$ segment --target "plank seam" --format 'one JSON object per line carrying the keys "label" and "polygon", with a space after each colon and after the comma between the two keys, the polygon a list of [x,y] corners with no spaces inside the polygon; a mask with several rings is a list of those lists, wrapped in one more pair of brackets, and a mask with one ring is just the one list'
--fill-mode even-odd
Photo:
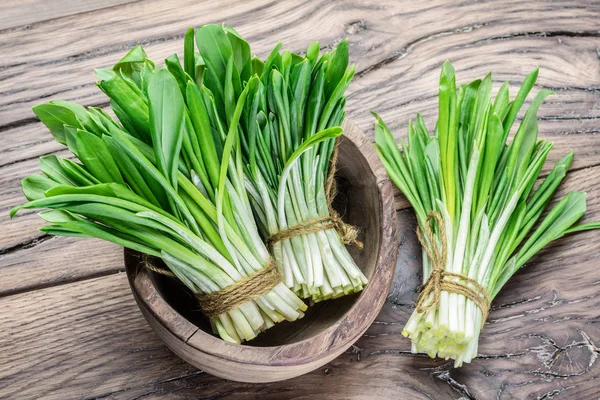
{"label": "plank seam", "polygon": [[97,278],[120,274],[125,272],[124,267],[116,267],[113,269],[92,273],[68,279],[57,281],[44,282],[22,287],[0,291],[0,299],[6,297],[22,294],[44,289],[52,288]]}

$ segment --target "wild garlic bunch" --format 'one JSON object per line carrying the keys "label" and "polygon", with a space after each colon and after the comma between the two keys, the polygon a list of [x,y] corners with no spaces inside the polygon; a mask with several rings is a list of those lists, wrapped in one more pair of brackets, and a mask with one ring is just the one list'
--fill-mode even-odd
{"label": "wild garlic bunch", "polygon": [[423,289],[416,308],[402,332],[411,339],[413,352],[425,352],[432,357],[453,358],[457,367],[477,356],[478,339],[491,302],[511,276],[545,245],[569,232],[599,228],[599,223],[574,226],[586,209],[585,192],[571,192],[558,202],[538,224],[552,196],[565,176],[573,158],[572,152],[558,161],[549,175],[536,185],[552,143],[538,139],[537,110],[550,91],[542,89],[530,104],[512,140],[508,141],[510,131],[539,74],[537,68],[527,76],[513,101],[509,99],[508,82],[502,85],[496,97],[492,97],[492,74],[456,88],[454,69],[449,62],[443,64],[440,80],[438,119],[434,133],[430,136],[420,115],[408,126],[408,147],[403,144],[401,152],[384,122],[376,115],[375,139],[377,150],[391,178],[414,208],[419,226],[419,237],[423,245]]}

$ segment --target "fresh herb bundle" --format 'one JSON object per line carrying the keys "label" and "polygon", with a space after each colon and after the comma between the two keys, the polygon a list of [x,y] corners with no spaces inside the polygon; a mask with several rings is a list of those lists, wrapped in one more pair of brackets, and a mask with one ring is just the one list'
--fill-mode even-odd
{"label": "fresh herb bundle", "polygon": [[[308,47],[305,58],[285,50],[281,55],[279,43],[260,67],[263,72],[255,90],[251,90],[245,110],[245,142],[242,146],[246,166],[247,186],[264,237],[270,242],[274,256],[280,266],[284,282],[302,297],[311,297],[315,302],[360,291],[367,280],[348,253],[332,219],[340,221],[330,206],[330,200],[325,194],[330,161],[336,139],[328,139],[310,147],[305,145],[316,141],[317,133],[340,126],[344,118],[345,92],[354,74],[354,67],[348,67],[348,42],[343,40],[334,50],[319,57],[319,44],[314,43]],[[205,57],[207,63],[215,62]]]}
{"label": "fresh herb bundle", "polygon": [[[194,33],[190,29],[185,37],[183,69],[176,54],[165,60],[167,68],[177,80],[183,94],[189,76],[202,89],[199,96],[206,105],[205,109],[192,106],[190,113],[192,125],[196,127],[196,119],[209,120],[216,145],[205,142],[212,132],[201,130],[200,148],[184,137],[181,159],[196,186],[208,197],[213,198],[218,170],[214,165],[215,153],[220,157],[232,118],[236,117],[236,139],[232,143],[235,149],[235,165],[239,167],[239,183],[244,182],[248,195],[243,194],[242,186],[235,186],[239,195],[251,202],[263,239],[269,243],[284,283],[302,297],[311,297],[316,301],[359,291],[367,281],[347,251],[338,233],[332,229],[325,230],[330,213],[324,187],[335,139],[342,132],[339,128],[344,118],[345,91],[354,73],[354,67],[348,68],[348,41],[341,42],[335,50],[320,56],[319,44],[314,42],[303,56],[287,51],[280,53],[281,43],[277,44],[264,62],[251,56],[250,47],[234,30],[225,26],[207,25],[196,30],[195,42],[200,52],[194,53]],[[112,71],[97,71],[102,80],[99,85],[111,99],[111,106],[121,121],[143,141],[148,123],[144,113],[140,113],[139,104],[144,104],[143,90],[148,72],[153,66],[139,50],[134,50],[114,68],[130,72],[139,90],[115,77]],[[286,239],[274,243],[272,238],[288,228],[316,220],[311,226],[316,232],[301,233],[298,229]],[[244,105],[236,116],[236,106],[243,95]],[[250,215],[237,219],[240,224],[249,223]],[[229,212],[226,203],[224,211]]]}
{"label": "fresh herb bundle", "polygon": [[[274,275],[270,255],[259,234],[245,186],[247,180],[240,147],[248,121],[242,120],[250,93],[254,94],[261,85],[262,63],[250,59],[250,47],[230,28],[211,25],[199,29],[196,38],[200,52],[194,51],[194,30],[186,34],[183,67],[175,55],[165,59],[166,68],[157,69],[140,47],[136,47],[110,70],[98,70],[99,86],[110,98],[111,107],[120,120],[119,124],[102,110],[91,107],[87,109],[75,103],[55,101],[35,107],[34,111],[59,142],[68,146],[82,164],[53,156],[43,157],[39,165],[44,175],[30,175],[21,184],[29,202],[12,210],[12,216],[21,208],[50,208],[39,215],[50,224],[41,228],[44,232],[55,235],[101,238],[162,259],[172,274],[196,294],[215,331],[225,340],[237,343],[254,338],[258,333],[285,319],[292,321],[302,317],[307,306]],[[289,158],[296,158],[312,145],[340,136],[342,128],[334,127],[316,133],[297,147]],[[253,296],[232,298],[228,289],[241,282],[256,281],[263,285],[252,287]],[[243,71],[242,79],[232,80],[233,71]],[[229,50],[229,57],[223,58],[224,50]]]}
{"label": "fresh herb bundle", "polygon": [[401,152],[383,121],[376,115],[375,139],[377,150],[391,178],[414,208],[419,226],[419,238],[423,245],[423,288],[416,307],[402,333],[411,339],[413,351],[455,360],[455,367],[477,356],[478,338],[491,301],[514,273],[544,246],[567,233],[600,227],[597,223],[574,226],[586,209],[585,192],[571,192],[562,199],[537,223],[564,177],[573,159],[572,151],[560,160],[540,185],[535,185],[553,143],[538,139],[537,110],[550,91],[542,89],[530,104],[511,142],[507,142],[513,124],[537,78],[537,69],[527,76],[514,100],[510,101],[507,81],[493,99],[491,74],[456,89],[454,69],[447,61],[443,66],[440,79],[438,119],[434,135],[430,136],[420,115],[408,128],[408,148],[403,143]]}

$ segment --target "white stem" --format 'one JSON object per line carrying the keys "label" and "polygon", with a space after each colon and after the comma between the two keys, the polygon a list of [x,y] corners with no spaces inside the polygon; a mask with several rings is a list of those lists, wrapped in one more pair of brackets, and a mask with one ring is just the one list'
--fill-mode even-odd
{"label": "white stem", "polygon": [[478,273],[477,281],[485,286],[487,278],[490,262],[494,254],[495,248],[500,237],[505,227],[517,204],[521,194],[517,191],[512,197],[500,216],[490,236],[486,250],[482,259]]}

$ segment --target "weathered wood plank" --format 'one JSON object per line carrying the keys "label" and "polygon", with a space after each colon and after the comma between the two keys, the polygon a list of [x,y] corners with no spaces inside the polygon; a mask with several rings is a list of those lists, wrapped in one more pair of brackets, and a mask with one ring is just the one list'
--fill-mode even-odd
{"label": "weathered wood plank", "polygon": [[[458,371],[446,363],[408,354],[410,344],[399,333],[412,308],[420,275],[420,251],[414,233],[414,221],[410,209],[399,213],[400,252],[396,281],[381,316],[353,350],[321,370],[295,380],[267,385],[249,385],[226,382],[194,370],[166,350],[139,315],[122,275],[89,279],[121,270],[120,249],[107,243],[63,238],[47,240],[36,230],[41,221],[31,212],[8,222],[8,209],[23,200],[18,183],[26,175],[37,171],[37,157],[52,152],[67,155],[34,118],[30,106],[52,98],[71,99],[87,105],[106,105],[105,97],[94,87],[93,67],[110,66],[136,43],[142,43],[156,61],[181,48],[181,35],[189,25],[226,21],[248,38],[258,54],[264,56],[277,38],[287,47],[300,52],[314,38],[327,47],[348,36],[351,55],[359,71],[349,91],[348,116],[372,136],[371,108],[381,113],[398,139],[406,136],[407,121],[421,111],[431,129],[435,120],[438,68],[447,57],[454,63],[461,83],[493,71],[496,88],[505,78],[518,81],[537,65],[541,66],[537,90],[546,86],[556,92],[540,110],[540,135],[557,143],[548,160],[556,160],[571,148],[575,150],[574,173],[565,181],[565,188],[588,191],[588,221],[600,219],[599,127],[600,59],[599,4],[576,1],[530,2],[403,2],[390,1],[274,2],[255,1],[223,5],[217,2],[180,2],[177,7],[162,1],[132,3],[0,32],[0,98],[0,254],[0,286],[0,305],[0,397],[31,398],[78,398],[85,397],[138,398],[314,398],[316,387],[325,398],[547,398],[592,398],[596,391],[600,312],[598,297],[600,253],[597,231],[573,235],[557,241],[522,270],[498,297],[483,334],[479,359]],[[398,208],[408,207],[403,197],[398,196]]]}
{"label": "weathered wood plank", "polygon": [[10,252],[4,255],[0,255],[0,297],[31,290],[47,287],[109,274],[124,270],[122,251],[122,247],[97,239],[85,239],[62,237],[47,237],[28,248]]}
{"label": "weathered wood plank", "polygon": [[131,2],[136,0],[96,0],[92,2],[83,2],[76,0],[64,0],[60,1],[42,0],[4,0],[0,6],[0,30],[6,29],[39,22],[91,11]]}
{"label": "weathered wood plank", "polygon": [[[409,119],[413,119],[421,112],[430,130],[434,129],[437,112],[437,90],[441,65],[446,60],[451,60],[456,70],[457,84],[469,82],[474,79],[482,78],[492,70],[495,93],[506,80],[519,84],[526,75],[539,65],[540,70],[536,86],[533,90],[533,95],[543,88],[551,89],[556,93],[546,99],[538,114],[542,122],[559,121],[570,122],[576,126],[584,121],[597,122],[599,117],[597,100],[600,89],[596,84],[600,76],[599,59],[596,49],[600,47],[600,39],[595,37],[587,38],[564,37],[559,45],[557,38],[532,36],[518,37],[514,39],[485,41],[479,44],[466,34],[433,39],[418,46],[405,57],[379,67],[360,78],[355,82],[361,88],[350,93],[347,108],[349,115],[360,114],[366,105],[375,110],[386,120],[389,126],[398,137],[404,137]],[[572,68],[583,71],[579,78],[574,78],[570,72]],[[517,88],[513,83],[510,88],[512,97],[516,96]],[[517,51],[521,48],[527,49],[523,54]],[[540,125],[540,134],[547,132]],[[594,128],[589,136],[593,141]]]}
{"label": "weathered wood plank", "polygon": [[[521,271],[497,298],[482,336],[479,359],[459,370],[451,369],[448,362],[410,355],[410,343],[399,333],[412,309],[420,274],[419,248],[414,232],[414,218],[409,210],[399,213],[400,253],[395,283],[385,307],[375,323],[350,351],[322,369],[292,380],[262,386],[224,381],[194,370],[170,353],[150,330],[137,309],[123,275],[113,275],[11,296],[0,299],[0,351],[6,361],[0,365],[0,396],[16,396],[25,399],[44,395],[49,398],[109,397],[114,399],[173,397],[232,398],[308,398],[318,393],[325,398],[431,398],[521,398],[526,393],[534,398],[557,391],[571,398],[588,398],[595,393],[595,387],[587,382],[600,376],[600,365],[596,360],[600,338],[598,307],[598,290],[600,272],[597,267],[600,243],[591,240],[593,232],[584,233],[559,240]],[[593,217],[600,218],[600,205],[596,201],[590,208]]]}
{"label": "weathered wood plank", "polygon": [[[160,60],[172,52],[181,50],[180,38],[187,26],[222,21],[233,25],[252,42],[253,48],[259,55],[265,55],[277,38],[281,39],[290,49],[301,50],[314,38],[329,46],[348,35],[351,43],[351,57],[356,63],[360,79],[385,67],[392,67],[394,76],[406,71],[408,83],[413,81],[419,71],[408,70],[421,58],[414,54],[416,49],[433,45],[436,56],[445,56],[474,50],[478,55],[471,60],[472,64],[488,57],[479,56],[482,49],[501,43],[508,47],[525,47],[538,54],[546,54],[548,60],[540,58],[542,68],[549,61],[554,68],[576,70],[583,70],[581,63],[587,62],[588,55],[595,57],[595,49],[584,44],[582,49],[574,42],[594,40],[597,35],[593,7],[587,12],[567,7],[577,3],[567,2],[550,6],[534,3],[511,10],[510,6],[491,8],[483,4],[469,3],[457,9],[450,3],[436,2],[431,5],[388,3],[372,6],[366,3],[330,2],[274,3],[250,2],[223,7],[197,1],[172,8],[161,2],[132,4],[123,9],[102,10],[72,24],[62,20],[36,27],[35,32],[11,31],[6,34],[4,48],[11,50],[0,73],[5,77],[0,119],[6,125],[32,117],[28,109],[42,98],[59,97],[91,104],[106,102],[93,85],[92,68],[111,65],[136,43],[144,43],[151,57]],[[597,80],[593,70],[585,74],[559,74],[555,85],[585,87],[594,85]],[[440,30],[438,18],[446,13],[457,15],[444,30]],[[563,46],[561,51],[548,54],[558,39],[568,39],[570,44]],[[509,58],[516,63],[529,56],[511,54]],[[429,61],[425,64],[437,73],[437,63]],[[386,30],[378,29],[378,22],[386,19]],[[546,22],[559,12],[561,16],[550,25]],[[158,28],[155,22],[160,15],[163,21]],[[578,29],[575,33],[569,30],[575,22]],[[324,18],[332,21],[327,24],[318,23]],[[568,58],[574,50],[579,58]],[[103,32],[103,35],[90,35],[89,32]],[[508,76],[516,77],[513,68]],[[46,51],[37,53],[38,46]],[[481,16],[477,22],[473,15]]]}
{"label": "weathered wood plank", "polygon": [[[10,209],[22,203],[27,200],[22,193],[20,181],[27,176],[34,173],[39,173],[39,160],[35,157],[22,162],[9,165],[0,169],[2,172],[0,187],[0,222],[2,225],[2,235],[0,235],[0,253],[5,252],[9,248],[22,245],[41,236],[41,232],[37,231],[41,221],[37,216],[35,211],[29,210],[23,210],[11,220],[9,214]],[[63,150],[56,154],[65,157],[69,156],[69,151]]]}
{"label": "weathered wood plank", "polygon": [[37,122],[6,130],[1,133],[2,137],[2,147],[0,150],[0,169],[10,165],[30,159],[57,152],[65,148],[56,142],[46,127],[41,122]]}

